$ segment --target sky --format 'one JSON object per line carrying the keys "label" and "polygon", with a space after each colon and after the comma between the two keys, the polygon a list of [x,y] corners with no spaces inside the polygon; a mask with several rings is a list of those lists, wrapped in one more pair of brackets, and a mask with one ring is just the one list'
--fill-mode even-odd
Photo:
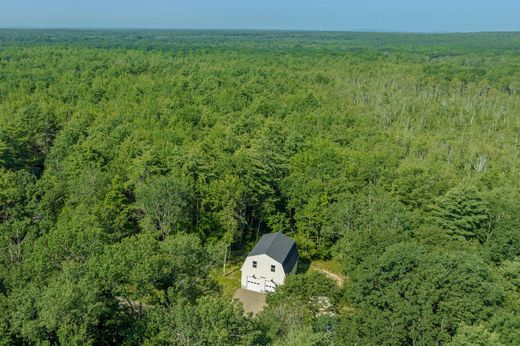
{"label": "sky", "polygon": [[465,32],[488,31],[520,31],[520,0],[253,0],[66,0],[0,0],[0,27],[57,28],[158,28],[201,29],[269,29],[292,30],[396,31],[414,32]]}

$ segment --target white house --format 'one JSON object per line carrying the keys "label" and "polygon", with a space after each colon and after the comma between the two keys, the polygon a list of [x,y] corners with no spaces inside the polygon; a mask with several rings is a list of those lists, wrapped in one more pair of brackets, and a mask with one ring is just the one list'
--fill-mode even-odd
{"label": "white house", "polygon": [[263,235],[253,249],[248,255],[241,269],[241,286],[246,289],[259,292],[270,292],[274,291],[277,285],[283,284],[287,275],[295,273],[297,266],[299,255],[295,242],[290,238],[279,232]]}

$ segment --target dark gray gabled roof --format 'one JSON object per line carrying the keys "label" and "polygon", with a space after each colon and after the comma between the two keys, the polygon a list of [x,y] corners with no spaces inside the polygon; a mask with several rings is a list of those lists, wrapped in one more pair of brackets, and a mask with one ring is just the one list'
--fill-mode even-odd
{"label": "dark gray gabled roof", "polygon": [[298,259],[299,255],[295,242],[290,238],[279,232],[278,233],[264,234],[252,250],[248,255],[253,256],[265,254],[282,264],[285,272],[288,273],[292,271]]}

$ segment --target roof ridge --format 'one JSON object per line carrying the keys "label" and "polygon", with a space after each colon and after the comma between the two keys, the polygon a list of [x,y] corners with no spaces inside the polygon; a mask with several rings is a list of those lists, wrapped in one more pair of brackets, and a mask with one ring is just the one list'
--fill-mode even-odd
{"label": "roof ridge", "polygon": [[280,233],[281,232],[274,232],[275,236],[273,237],[272,238],[268,246],[267,247],[265,252],[267,252],[275,242],[275,241],[278,237]]}

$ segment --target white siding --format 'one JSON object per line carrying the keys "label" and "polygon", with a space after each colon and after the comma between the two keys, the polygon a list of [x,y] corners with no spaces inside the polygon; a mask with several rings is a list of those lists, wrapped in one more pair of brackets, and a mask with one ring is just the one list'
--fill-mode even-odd
{"label": "white siding", "polygon": [[[272,280],[278,285],[283,284],[286,276],[283,269],[282,264],[278,262],[263,253],[262,255],[247,257],[242,267],[241,284],[242,287],[245,288],[247,284],[247,276],[254,276],[257,278],[262,278],[268,280]],[[253,268],[253,261],[257,261],[257,268]],[[271,265],[275,265],[275,272],[271,272]]]}

